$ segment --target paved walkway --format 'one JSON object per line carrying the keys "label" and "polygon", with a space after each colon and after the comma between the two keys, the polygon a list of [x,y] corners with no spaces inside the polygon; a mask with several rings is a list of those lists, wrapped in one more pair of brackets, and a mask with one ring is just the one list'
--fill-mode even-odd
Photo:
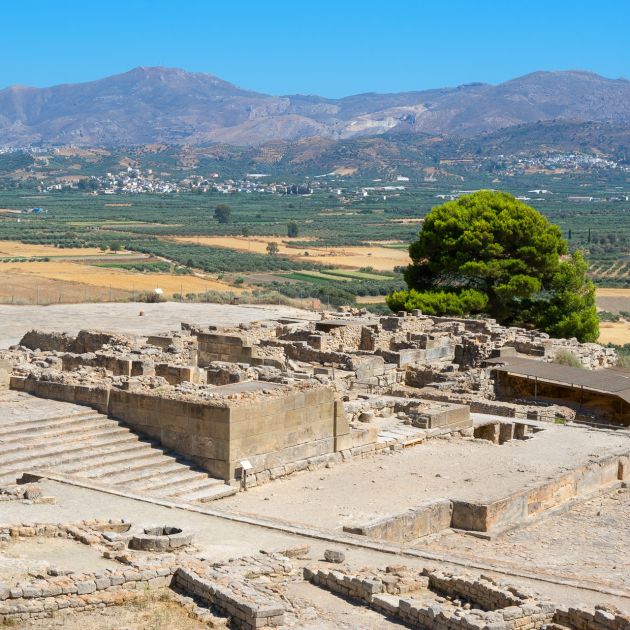
{"label": "paved walkway", "polygon": [[181,321],[203,325],[232,326],[238,323],[283,317],[295,317],[303,319],[315,319],[319,316],[315,313],[284,306],[262,305],[233,305],[167,302],[157,304],[137,303],[66,304],[43,306],[22,306],[0,305],[0,349],[17,343],[28,330],[37,329],[75,334],[82,329],[98,329],[113,332],[124,332],[141,335],[146,335],[169,330],[179,329]]}

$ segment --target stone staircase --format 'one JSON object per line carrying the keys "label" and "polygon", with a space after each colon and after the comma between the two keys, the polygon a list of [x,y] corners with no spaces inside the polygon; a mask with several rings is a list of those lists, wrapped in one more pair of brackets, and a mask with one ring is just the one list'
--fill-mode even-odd
{"label": "stone staircase", "polygon": [[24,473],[30,471],[49,472],[125,492],[181,502],[205,502],[234,494],[236,490],[219,479],[212,478],[172,452],[165,450],[156,443],[135,433],[121,422],[84,407],[68,404],[70,413],[36,419],[13,419],[0,416],[0,485],[13,483]]}

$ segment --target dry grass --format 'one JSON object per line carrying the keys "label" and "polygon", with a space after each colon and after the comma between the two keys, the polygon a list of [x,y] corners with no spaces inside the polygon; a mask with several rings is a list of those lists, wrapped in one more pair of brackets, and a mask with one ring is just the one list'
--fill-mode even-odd
{"label": "dry grass", "polygon": [[376,304],[385,303],[385,296],[357,296],[355,301],[359,304]]}
{"label": "dry grass", "polygon": [[630,288],[597,288],[596,293],[597,297],[625,297],[630,299]]}
{"label": "dry grass", "polygon": [[630,311],[630,289],[626,288],[598,288],[596,294],[596,300],[598,308],[615,313],[619,313],[621,311]]}
{"label": "dry grass", "polygon": [[0,303],[7,304],[40,304],[101,302],[113,300],[124,300],[132,297],[132,292],[114,289],[110,291],[109,287],[96,287],[81,283],[50,279],[35,275],[30,275],[22,273],[14,273],[3,271],[0,286]]}
{"label": "dry grass", "polygon": [[[216,247],[223,247],[252,253],[266,254],[267,244],[272,241],[278,243],[279,253],[294,259],[299,259],[322,264],[329,264],[344,268],[357,269],[369,266],[378,271],[391,271],[396,266],[408,265],[409,261],[407,250],[393,249],[374,245],[366,246],[340,247],[317,247],[313,246],[301,247],[289,246],[292,239],[285,238],[256,236],[254,237],[174,237],[174,240]],[[308,257],[304,257],[304,252],[308,252]],[[293,240],[305,240],[299,237]]]}
{"label": "dry grass", "polygon": [[[97,301],[99,299],[106,299],[111,288],[113,300],[128,296],[135,292],[152,291],[156,288],[161,288],[167,297],[177,293],[202,293],[206,291],[230,291],[238,294],[243,290],[217,280],[189,275],[174,275],[163,273],[140,273],[113,268],[105,268],[67,261],[59,262],[44,262],[6,263],[2,264],[3,280],[0,287],[0,297],[4,297],[3,301],[34,303],[33,297],[41,283],[39,302]],[[45,300],[43,290],[52,293],[53,299]],[[90,288],[100,289],[96,296]],[[72,294],[76,299],[68,299],[67,293]],[[9,292],[9,301],[5,298]],[[58,284],[51,285],[51,281]]]}
{"label": "dry grass", "polygon": [[603,344],[610,343],[619,345],[630,344],[630,322],[626,321],[621,321],[617,322],[600,322],[600,331],[599,342]]}
{"label": "dry grass", "polygon": [[337,167],[334,171],[335,174],[342,176],[349,176],[354,174],[358,169],[355,167]]}
{"label": "dry grass", "polygon": [[[16,241],[0,241],[0,257],[48,257],[71,256],[97,256],[101,257],[109,255],[96,248],[59,248],[49,245],[26,244]],[[111,253],[111,258],[115,259],[116,254]]]}
{"label": "dry grass", "polygon": [[139,593],[136,598],[121,605],[108,607],[101,610],[78,612],[72,609],[55,612],[51,618],[36,620],[30,620],[24,625],[18,623],[15,627],[37,629],[64,628],[64,630],[83,630],[87,628],[94,630],[110,630],[114,629],[143,630],[202,630],[209,627],[206,623],[197,620],[189,616],[187,611],[180,605],[168,591],[161,592]]}

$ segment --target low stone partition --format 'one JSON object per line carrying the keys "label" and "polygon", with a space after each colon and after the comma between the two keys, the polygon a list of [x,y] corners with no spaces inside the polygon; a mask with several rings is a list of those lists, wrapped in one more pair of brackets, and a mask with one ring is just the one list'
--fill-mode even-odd
{"label": "low stone partition", "polygon": [[529,487],[493,501],[479,502],[456,499],[443,499],[425,502],[414,508],[361,524],[346,525],[342,529],[348,533],[399,543],[406,542],[450,528],[483,533],[494,536],[513,528],[527,525],[530,520],[547,512],[561,507],[569,501],[585,500],[598,492],[613,488],[630,477],[630,452],[624,451],[589,462],[551,480]]}
{"label": "low stone partition", "polygon": [[176,385],[185,382],[191,382],[197,384],[206,384],[206,371],[194,366],[176,365],[165,363],[160,363],[155,365],[155,375],[163,377],[172,385]]}
{"label": "low stone partition", "polygon": [[118,605],[142,595],[144,590],[165,587],[171,585],[174,568],[169,566],[156,569],[140,571],[132,568],[108,569],[92,573],[80,573],[36,579],[18,586],[11,587],[0,583],[0,622],[7,623],[12,621],[34,619],[47,617],[57,610],[70,609],[85,611],[105,606]]}
{"label": "low stone partition", "polygon": [[609,605],[600,605],[593,608],[581,607],[561,607],[557,608],[553,617],[553,623],[564,628],[569,628],[573,630],[627,630],[630,626],[630,615],[622,612],[613,606]]}
{"label": "low stone partition", "polygon": [[222,613],[229,616],[233,625],[246,630],[253,630],[265,626],[284,626],[284,608],[280,601],[264,596],[244,582],[237,580],[231,580],[228,585],[220,583],[197,574],[194,570],[186,568],[179,568],[176,572],[174,578],[174,587],[191,594],[217,609]]}
{"label": "low stone partition", "polygon": [[344,532],[361,535],[376,539],[402,543],[439,532],[450,527],[453,507],[452,502],[447,500],[427,501],[416,507],[400,513],[360,525],[343,526]]}
{"label": "low stone partition", "polygon": [[531,438],[536,433],[545,430],[541,428],[521,422],[515,423],[504,421],[489,421],[475,425],[473,434],[476,439],[481,439],[489,441],[495,444],[502,445],[514,439],[519,440],[525,440]]}
{"label": "low stone partition", "polygon": [[[170,586],[177,567],[175,564],[157,563],[143,566],[121,564],[119,568],[109,568],[93,572],[59,574],[57,570],[51,571],[47,574],[10,584],[0,582],[0,624],[10,625],[16,622],[48,617],[56,611],[71,609],[81,612],[114,605],[119,605],[143,595],[145,591]],[[72,524],[24,523],[20,524],[0,525],[0,541],[25,538],[70,538],[87,545],[94,545],[98,548],[114,551],[117,545],[108,541],[109,535],[130,526],[122,521],[83,521]]]}
{"label": "low stone partition", "polygon": [[[70,538],[100,550],[106,558],[116,562],[116,566],[96,571],[71,572],[62,566],[47,569],[44,573],[37,572],[13,583],[0,583],[0,626],[52,616],[56,611],[71,610],[81,612],[121,604],[143,596],[150,590],[171,587],[181,596],[186,595],[210,605],[228,618],[220,623],[229,622],[230,627],[250,629],[284,625],[284,609],[282,601],[273,596],[273,581],[283,582],[298,575],[289,556],[299,556],[309,551],[307,546],[231,559],[226,562],[211,562],[186,552],[149,555],[127,550],[125,542],[136,527],[122,520],[101,521],[90,520],[70,524],[32,523],[0,525],[0,542],[6,543],[24,538]],[[202,609],[201,619],[209,619],[211,613]]]}
{"label": "low stone partition", "polygon": [[[553,603],[540,600],[513,587],[504,587],[486,576],[454,575],[438,571],[424,571],[417,573],[405,567],[388,567],[386,571],[354,574],[343,568],[334,570],[316,566],[304,568],[304,578],[314,584],[344,597],[358,600],[376,610],[400,620],[411,627],[429,630],[483,630],[489,628],[496,630],[538,629],[552,621],[556,607]],[[426,603],[432,597],[436,600],[432,603]],[[415,598],[416,592],[422,596]]]}
{"label": "low stone partition", "polygon": [[452,528],[497,534],[508,529],[526,524],[531,518],[558,507],[571,500],[587,498],[596,492],[614,487],[618,483],[627,479],[629,474],[629,451],[607,456],[580,466],[549,481],[490,502],[477,503],[453,499]]}
{"label": "low stone partition", "polygon": [[469,576],[438,571],[428,572],[429,586],[435,592],[463,601],[472,603],[486,611],[493,611],[505,608],[522,605],[527,596],[519,593],[515,588],[501,588],[493,580],[482,577],[478,579],[471,580]]}

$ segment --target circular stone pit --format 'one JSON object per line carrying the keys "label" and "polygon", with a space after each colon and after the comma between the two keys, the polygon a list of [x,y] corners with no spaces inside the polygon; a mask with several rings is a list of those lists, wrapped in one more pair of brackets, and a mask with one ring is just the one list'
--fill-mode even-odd
{"label": "circular stone pit", "polygon": [[142,551],[172,551],[192,544],[193,537],[192,533],[185,533],[180,528],[169,526],[153,526],[144,528],[143,534],[136,534],[132,536],[129,542],[129,548]]}

